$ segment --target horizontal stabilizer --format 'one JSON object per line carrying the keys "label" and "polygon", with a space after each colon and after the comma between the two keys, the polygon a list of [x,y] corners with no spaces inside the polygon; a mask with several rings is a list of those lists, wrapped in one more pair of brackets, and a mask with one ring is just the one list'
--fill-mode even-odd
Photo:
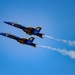
{"label": "horizontal stabilizer", "polygon": [[38,35],[40,38],[44,38],[43,37],[44,34],[40,33],[36,35]]}

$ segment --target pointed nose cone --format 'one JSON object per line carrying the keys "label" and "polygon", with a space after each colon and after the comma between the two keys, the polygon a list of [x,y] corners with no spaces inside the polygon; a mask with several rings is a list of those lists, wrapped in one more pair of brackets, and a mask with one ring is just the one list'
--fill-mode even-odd
{"label": "pointed nose cone", "polygon": [[6,36],[6,33],[0,33],[0,35]]}
{"label": "pointed nose cone", "polygon": [[7,24],[7,22],[5,21],[3,22]]}
{"label": "pointed nose cone", "polygon": [[4,21],[4,23],[11,25],[12,25],[12,22],[8,22]]}

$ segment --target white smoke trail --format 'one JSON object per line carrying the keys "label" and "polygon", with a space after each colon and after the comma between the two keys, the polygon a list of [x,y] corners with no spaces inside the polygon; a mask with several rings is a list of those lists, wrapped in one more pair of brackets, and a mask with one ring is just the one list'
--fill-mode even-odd
{"label": "white smoke trail", "polygon": [[75,59],[75,51],[73,50],[67,51],[66,49],[62,49],[54,48],[50,46],[38,45],[37,46],[48,49],[53,50],[59,52],[64,55],[67,55],[72,58]]}
{"label": "white smoke trail", "polygon": [[45,35],[45,37],[58,41],[69,44],[70,45],[71,45],[75,46],[75,41],[67,40],[60,39],[49,36]]}

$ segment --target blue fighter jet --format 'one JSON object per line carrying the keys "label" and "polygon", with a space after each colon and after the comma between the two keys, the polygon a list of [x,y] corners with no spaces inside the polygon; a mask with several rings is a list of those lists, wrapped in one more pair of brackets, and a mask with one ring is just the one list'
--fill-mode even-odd
{"label": "blue fighter jet", "polygon": [[40,33],[40,32],[42,28],[41,26],[40,26],[36,28],[30,27],[26,27],[16,23],[17,22],[7,22],[5,21],[3,22],[7,24],[15,27],[23,30],[26,34],[31,35],[35,35],[41,37],[39,38],[43,38],[43,35],[45,34]]}
{"label": "blue fighter jet", "polygon": [[36,44],[34,43],[33,42],[35,38],[34,37],[28,38],[30,39],[25,38],[21,38],[14,35],[12,35],[9,33],[0,33],[0,35],[8,37],[17,41],[22,44],[26,44],[31,46],[36,47]]}

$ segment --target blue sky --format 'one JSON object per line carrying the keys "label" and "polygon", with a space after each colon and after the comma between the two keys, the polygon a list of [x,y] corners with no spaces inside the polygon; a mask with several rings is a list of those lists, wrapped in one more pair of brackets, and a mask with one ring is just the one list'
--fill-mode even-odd
{"label": "blue sky", "polygon": [[[30,36],[25,34],[23,31],[16,28],[3,23],[3,21],[7,21],[18,22],[18,23],[28,27],[28,26],[39,27],[37,26],[42,26],[42,28],[41,32],[46,34],[47,35],[54,36],[52,37],[63,39],[70,40],[74,41],[75,39],[74,32],[75,34],[75,1],[73,0],[0,0],[0,32],[8,32],[12,34],[16,35],[20,37],[24,37],[29,38]],[[14,40],[1,36],[0,37],[0,75],[75,75],[75,59],[70,58],[69,56],[63,55],[61,53],[54,51],[46,49],[40,47],[34,48],[30,46],[20,44]],[[38,37],[34,37],[36,38],[34,41],[35,43],[43,45],[50,46],[56,48],[64,49],[64,48],[68,50],[75,50],[75,47],[73,46],[50,39],[44,37],[43,39],[42,39]]]}

